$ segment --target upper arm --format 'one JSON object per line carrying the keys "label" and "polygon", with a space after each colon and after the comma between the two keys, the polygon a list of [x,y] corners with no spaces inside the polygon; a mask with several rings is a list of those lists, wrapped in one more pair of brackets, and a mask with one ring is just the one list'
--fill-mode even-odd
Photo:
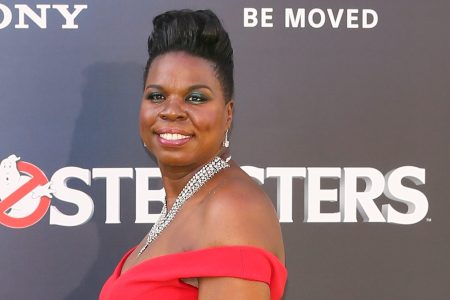
{"label": "upper arm", "polygon": [[199,291],[198,300],[227,300],[231,299],[236,300],[270,300],[270,290],[267,284],[263,282],[253,281],[236,278],[226,277],[206,277],[202,278],[199,278]]}
{"label": "upper arm", "polygon": [[[232,245],[243,245],[261,247],[277,256],[284,262],[284,252],[279,224],[276,214],[270,199],[257,187],[250,184],[242,184],[237,182],[223,185],[213,192],[213,196],[204,203],[202,228],[198,235],[203,248]],[[199,299],[203,300],[212,299],[218,300],[225,299],[270,299],[270,291],[268,283],[228,277],[205,277],[199,279]]]}

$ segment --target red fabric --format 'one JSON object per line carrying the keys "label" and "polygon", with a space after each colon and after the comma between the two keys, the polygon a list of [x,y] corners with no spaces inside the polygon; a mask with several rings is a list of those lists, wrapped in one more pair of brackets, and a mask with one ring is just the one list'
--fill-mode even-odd
{"label": "red fabric", "polygon": [[179,299],[188,300],[198,299],[198,289],[180,280],[181,278],[200,277],[234,277],[249,280],[265,282],[270,286],[271,300],[277,300],[282,297],[287,277],[287,271],[284,265],[271,253],[263,249],[251,246],[223,246],[165,255],[147,260],[129,269],[121,275],[122,267],[126,259],[134,249],[129,250],[123,257],[110,277],[105,283],[100,294],[99,300],[155,300],[159,299],[170,300],[175,300]]}

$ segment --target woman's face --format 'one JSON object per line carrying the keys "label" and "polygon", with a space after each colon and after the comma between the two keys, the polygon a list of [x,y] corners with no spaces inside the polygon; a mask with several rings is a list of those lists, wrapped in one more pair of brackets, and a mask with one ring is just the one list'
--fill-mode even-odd
{"label": "woman's face", "polygon": [[233,101],[225,103],[222,87],[215,73],[213,63],[205,59],[182,52],[170,52],[154,59],[150,67],[146,81],[140,112],[140,133],[143,141],[154,155],[160,165],[175,166],[187,166],[198,167],[213,158],[221,149],[226,130],[231,126]]}

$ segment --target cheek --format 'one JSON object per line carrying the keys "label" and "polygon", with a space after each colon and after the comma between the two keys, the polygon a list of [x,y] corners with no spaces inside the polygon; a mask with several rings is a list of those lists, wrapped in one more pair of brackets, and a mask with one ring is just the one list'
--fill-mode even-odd
{"label": "cheek", "polygon": [[[224,131],[225,125],[225,120],[223,111],[216,111],[212,110],[214,111],[202,112],[201,114],[197,114],[193,122],[196,126],[199,131],[211,134],[213,133],[221,135],[222,131]],[[210,138],[214,138],[213,134]]]}
{"label": "cheek", "polygon": [[139,114],[139,118],[140,128],[145,127],[154,123],[155,121],[155,110],[150,108],[149,106],[144,103],[141,106],[140,112]]}

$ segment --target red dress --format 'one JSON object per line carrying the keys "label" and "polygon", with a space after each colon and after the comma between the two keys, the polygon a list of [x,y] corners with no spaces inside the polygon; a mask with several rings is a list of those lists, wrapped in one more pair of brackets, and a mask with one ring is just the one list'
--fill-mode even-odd
{"label": "red dress", "polygon": [[180,278],[205,277],[232,277],[264,282],[270,286],[270,300],[277,300],[282,297],[287,277],[287,271],[284,265],[271,253],[261,248],[250,246],[223,246],[165,255],[149,259],[131,268],[121,275],[121,270],[126,259],[134,249],[129,250],[120,261],[113,273],[105,283],[101,291],[99,300],[174,300],[178,299],[189,300],[198,300],[198,288],[183,282]]}

